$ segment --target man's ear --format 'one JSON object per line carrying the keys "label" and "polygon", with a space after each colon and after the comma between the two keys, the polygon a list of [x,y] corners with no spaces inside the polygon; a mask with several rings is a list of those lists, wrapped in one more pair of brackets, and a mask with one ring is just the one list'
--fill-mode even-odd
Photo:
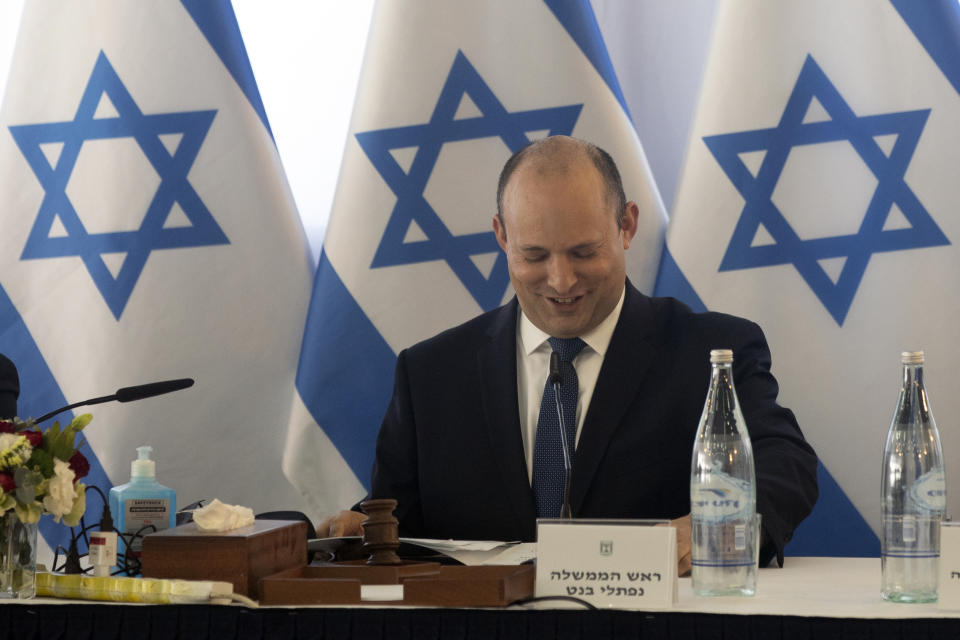
{"label": "man's ear", "polygon": [[629,248],[631,242],[637,231],[638,227],[639,207],[633,200],[626,203],[623,217],[621,223],[621,230],[623,241],[623,249]]}
{"label": "man's ear", "polygon": [[502,250],[506,253],[507,249],[506,238],[506,232],[505,227],[501,223],[499,215],[494,214],[492,221],[493,229],[495,233],[498,243]]}

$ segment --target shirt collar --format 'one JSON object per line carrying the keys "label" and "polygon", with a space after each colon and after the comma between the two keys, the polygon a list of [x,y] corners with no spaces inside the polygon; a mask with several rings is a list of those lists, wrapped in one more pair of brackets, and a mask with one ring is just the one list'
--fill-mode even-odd
{"label": "shirt collar", "polygon": [[[625,297],[625,286],[617,304],[604,320],[587,333],[579,336],[593,351],[603,357],[608,347],[621,312]],[[549,350],[548,340],[550,335],[538,328],[530,321],[521,308],[519,315],[519,334],[521,341],[521,348],[525,354],[529,355],[546,345]]]}

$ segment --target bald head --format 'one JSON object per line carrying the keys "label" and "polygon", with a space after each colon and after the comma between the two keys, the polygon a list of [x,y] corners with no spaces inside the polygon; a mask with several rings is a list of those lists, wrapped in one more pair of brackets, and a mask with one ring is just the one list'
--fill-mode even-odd
{"label": "bald head", "polygon": [[552,137],[527,146],[508,161],[501,175],[498,191],[498,214],[493,217],[492,224],[498,244],[506,255],[508,270],[521,310],[532,323],[550,336],[568,338],[583,335],[599,325],[615,308],[623,292],[625,280],[625,254],[637,230],[638,208],[634,202],[625,202],[619,175],[610,156],[594,145],[568,137]]}
{"label": "bald head", "polygon": [[503,226],[503,209],[504,193],[511,179],[519,168],[533,171],[543,176],[568,175],[584,166],[586,161],[599,172],[605,186],[607,203],[615,212],[618,228],[622,228],[622,220],[626,205],[626,199],[620,175],[615,163],[609,154],[598,146],[586,141],[566,136],[552,136],[529,144],[513,154],[505,164],[499,177],[497,193],[497,214]]}

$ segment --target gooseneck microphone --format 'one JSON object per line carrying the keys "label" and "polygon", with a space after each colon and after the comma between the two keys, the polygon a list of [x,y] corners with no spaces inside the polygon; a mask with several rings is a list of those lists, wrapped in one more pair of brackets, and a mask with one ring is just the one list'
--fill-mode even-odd
{"label": "gooseneck microphone", "polygon": [[560,516],[561,519],[572,519],[571,510],[569,500],[572,465],[570,458],[565,420],[560,400],[560,387],[563,381],[559,354],[553,350],[550,357],[548,382],[553,386],[556,410],[558,415],[564,466],[564,482],[563,499]]}
{"label": "gooseneck microphone", "polygon": [[103,403],[115,400],[119,402],[130,402],[191,387],[195,383],[192,378],[179,379],[155,382],[141,385],[121,388],[112,395],[99,397],[67,405],[43,415],[34,422],[38,424],[62,412],[78,407]]}

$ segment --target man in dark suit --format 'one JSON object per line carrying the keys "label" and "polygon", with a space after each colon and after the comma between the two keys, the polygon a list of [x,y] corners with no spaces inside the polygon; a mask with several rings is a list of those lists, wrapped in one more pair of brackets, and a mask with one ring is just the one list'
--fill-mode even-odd
{"label": "man in dark suit", "polygon": [[16,417],[17,413],[17,401],[19,393],[19,381],[17,371],[13,363],[0,353],[0,419],[7,418]]}
{"label": "man in dark suit", "polygon": [[[534,540],[536,517],[560,515],[542,512],[537,468],[540,464],[538,418],[554,338],[583,340],[572,363],[579,381],[570,501],[574,518],[670,518],[677,525],[681,572],[689,567],[689,483],[693,442],[709,381],[711,348],[733,348],[735,384],[753,445],[757,476],[757,506],[763,517],[762,563],[777,555],[816,500],[816,456],[804,440],[792,412],[776,404],[778,386],[770,371],[770,355],[760,327],[745,320],[717,313],[696,314],[674,299],[645,297],[625,279],[625,254],[637,229],[638,207],[625,199],[617,168],[605,152],[583,141],[558,136],[530,145],[510,158],[501,175],[494,229],[507,258],[516,298],[508,304],[399,353],[394,394],[380,430],[372,476],[371,497],[397,498],[401,535],[441,538]],[[323,523],[318,531],[336,535],[356,533],[362,516],[343,511]]]}

